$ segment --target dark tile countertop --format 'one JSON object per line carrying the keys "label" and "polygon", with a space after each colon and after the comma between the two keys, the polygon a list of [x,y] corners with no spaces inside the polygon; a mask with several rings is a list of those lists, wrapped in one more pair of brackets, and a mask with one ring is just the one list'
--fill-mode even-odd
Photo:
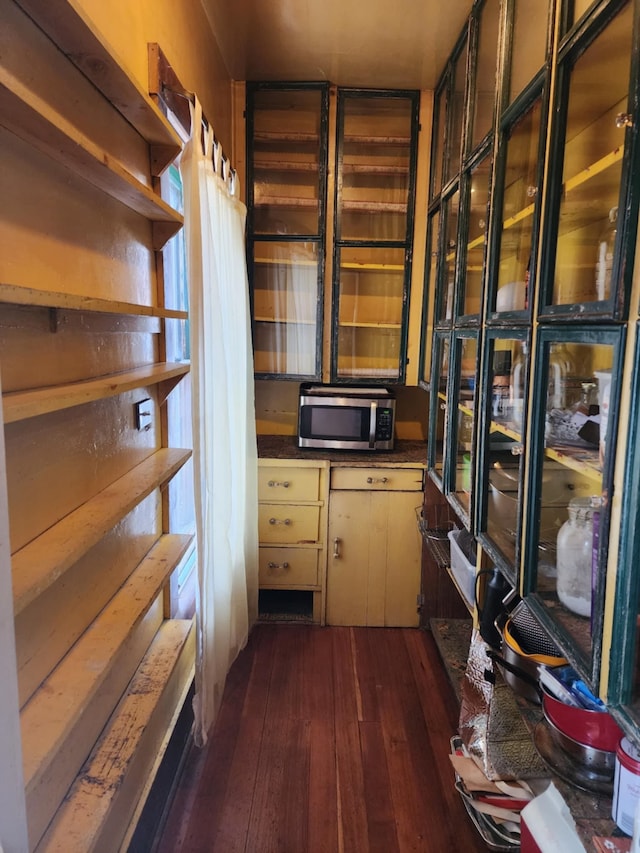
{"label": "dark tile countertop", "polygon": [[[603,836],[626,837],[616,826],[611,817],[611,807],[612,799],[610,795],[593,793],[579,788],[550,771],[549,775],[566,802],[576,822],[578,833],[587,851],[595,851],[592,836]],[[460,683],[465,671],[471,636],[471,619],[432,619],[430,625],[434,639],[438,648],[450,681],[458,699],[460,702]],[[543,718],[542,710],[537,706],[521,698],[516,697],[525,721],[531,733]]]}
{"label": "dark tile countertop", "polygon": [[257,439],[259,458],[292,459],[309,459],[328,460],[334,465],[357,467],[373,467],[391,464],[416,464],[426,465],[426,442],[411,440],[396,440],[394,451],[340,451],[324,449],[302,449],[297,446],[297,437],[280,435],[259,435]]}

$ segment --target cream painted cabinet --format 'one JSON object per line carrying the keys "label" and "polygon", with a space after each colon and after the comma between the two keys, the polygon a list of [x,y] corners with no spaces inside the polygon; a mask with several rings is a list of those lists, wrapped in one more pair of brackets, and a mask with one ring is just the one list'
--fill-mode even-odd
{"label": "cream painted cabinet", "polygon": [[329,550],[327,568],[327,586],[326,623],[332,625],[359,625],[395,627],[417,627],[419,622],[418,599],[420,588],[421,545],[416,523],[415,508],[422,504],[423,468],[419,466],[408,467],[332,468],[329,507]]}
{"label": "cream painted cabinet", "polygon": [[261,594],[261,611],[264,615],[267,609],[264,605],[266,599],[275,599],[271,593],[282,592],[281,603],[287,608],[286,593],[308,593],[314,622],[324,623],[324,589],[325,583],[328,478],[329,462],[322,460],[300,460],[260,459],[259,464],[259,583]]}

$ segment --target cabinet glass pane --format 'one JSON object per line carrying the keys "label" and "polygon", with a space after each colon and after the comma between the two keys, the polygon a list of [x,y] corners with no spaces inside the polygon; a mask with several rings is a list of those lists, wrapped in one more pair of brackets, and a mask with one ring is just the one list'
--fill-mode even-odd
{"label": "cabinet glass pane", "polygon": [[465,266],[463,286],[463,303],[460,313],[464,315],[480,315],[486,239],[489,214],[489,200],[491,169],[491,160],[487,157],[472,170],[470,177],[469,211]]}
{"label": "cabinet glass pane", "polygon": [[446,163],[446,181],[448,181],[460,172],[462,136],[464,121],[464,106],[467,75],[467,46],[466,42],[455,60],[453,68],[453,89],[451,97],[449,123],[448,152]]}
{"label": "cabinet glass pane", "polygon": [[453,316],[453,307],[455,288],[455,274],[457,250],[459,207],[459,193],[457,189],[445,204],[444,236],[443,247],[444,256],[442,266],[442,272],[439,276],[440,287],[437,310],[437,322],[451,320]]}
{"label": "cabinet glass pane", "polygon": [[570,304],[607,300],[611,294],[617,210],[624,152],[625,129],[616,127],[616,114],[626,111],[631,54],[633,9],[629,3],[577,60],[569,72],[569,90],[564,148],[563,183],[564,190],[560,202],[556,260],[553,294],[553,304]]}
{"label": "cabinet glass pane", "polygon": [[512,46],[508,102],[512,103],[543,66],[545,61],[549,7],[548,0],[516,0],[515,4],[512,34]]}
{"label": "cabinet glass pane", "polygon": [[427,276],[425,284],[426,291],[423,314],[426,321],[422,331],[423,338],[422,377],[425,382],[430,381],[431,363],[432,354],[430,343],[432,336],[434,295],[436,291],[439,253],[438,248],[440,221],[440,213],[437,209],[430,217],[428,229],[427,256]]}
{"label": "cabinet glass pane", "polygon": [[471,509],[472,448],[474,429],[474,406],[477,358],[478,350],[476,337],[461,337],[456,340],[457,353],[456,357],[460,370],[460,383],[458,394],[457,414],[454,440],[456,449],[455,474],[452,489],[460,505],[469,517]]}
{"label": "cabinet glass pane", "polygon": [[477,146],[492,128],[494,115],[498,45],[500,0],[487,0],[482,10],[479,25],[474,106],[473,111],[471,136],[472,150]]}
{"label": "cabinet glass pane", "polygon": [[409,199],[412,131],[412,101],[407,98],[345,98],[344,114],[339,221],[340,239],[385,240],[404,241],[407,237],[407,211]]}
{"label": "cabinet glass pane", "polygon": [[450,350],[450,343],[449,338],[436,335],[434,343],[434,389],[432,401],[432,415],[431,420],[434,430],[433,439],[430,443],[429,451],[431,467],[441,480],[443,476],[444,460],[445,417],[448,406],[448,381]]}
{"label": "cabinet glass pane", "polygon": [[265,90],[253,94],[253,134],[250,153],[253,171],[253,233],[318,235],[319,231],[320,172],[319,167],[321,144],[320,124],[321,120],[321,91]]}
{"label": "cabinet glass pane", "polygon": [[440,89],[436,94],[434,106],[434,127],[435,131],[432,143],[432,161],[433,165],[431,173],[431,197],[439,195],[442,185],[443,162],[446,134],[447,108],[447,80],[445,79]]}
{"label": "cabinet glass pane", "polygon": [[486,405],[490,406],[489,427],[487,442],[488,476],[486,533],[514,573],[518,558],[517,544],[519,540],[521,520],[521,501],[523,470],[522,439],[522,422],[524,405],[527,362],[527,345],[524,340],[513,338],[500,338],[490,342],[489,353],[490,368],[488,383],[491,393]]}
{"label": "cabinet glass pane", "polygon": [[512,128],[506,143],[506,157],[498,277],[498,287],[495,307],[498,312],[524,309],[528,306],[527,277],[531,253],[539,169],[538,151],[541,116],[541,102],[538,98]]}
{"label": "cabinet glass pane", "polygon": [[595,605],[598,593],[597,585],[604,582],[598,563],[594,561],[594,530],[598,533],[603,490],[601,439],[606,436],[614,347],[606,344],[546,341],[543,344],[544,366],[541,401],[544,407],[544,443],[536,517],[538,521],[538,538],[536,591],[555,620],[587,662],[591,659],[592,632],[598,621]]}
{"label": "cabinet glass pane", "polygon": [[404,249],[386,248],[343,248],[339,251],[337,374],[341,377],[358,377],[363,376],[396,379],[400,377],[400,351],[404,304]]}
{"label": "cabinet glass pane", "polygon": [[253,273],[254,358],[256,372],[313,376],[315,372],[316,338],[318,299],[318,245],[310,242],[255,242]]}

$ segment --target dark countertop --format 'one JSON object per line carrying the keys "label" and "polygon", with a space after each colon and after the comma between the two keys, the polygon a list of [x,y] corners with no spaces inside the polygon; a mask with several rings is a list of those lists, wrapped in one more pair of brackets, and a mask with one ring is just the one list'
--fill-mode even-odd
{"label": "dark countertop", "polygon": [[258,435],[257,440],[259,458],[292,459],[307,459],[329,460],[332,465],[355,467],[374,467],[392,464],[415,464],[426,465],[426,442],[413,440],[396,440],[394,451],[340,451],[324,449],[315,450],[298,448],[296,436],[272,435]]}
{"label": "dark countertop", "polygon": [[[567,804],[576,822],[578,833],[587,851],[594,851],[593,836],[603,836],[626,837],[616,826],[611,816],[611,807],[612,799],[610,795],[590,793],[567,782],[550,771],[549,775]],[[457,697],[460,702],[460,683],[465,671],[471,636],[471,619],[432,619],[430,626],[448,675]],[[526,700],[516,697],[524,719],[531,731],[543,718],[542,710]]]}

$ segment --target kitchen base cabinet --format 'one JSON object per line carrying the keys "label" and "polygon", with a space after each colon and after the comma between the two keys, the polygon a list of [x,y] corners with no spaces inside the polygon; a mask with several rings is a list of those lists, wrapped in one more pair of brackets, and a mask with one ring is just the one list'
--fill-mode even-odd
{"label": "kitchen base cabinet", "polygon": [[261,591],[270,590],[283,592],[285,600],[288,593],[307,591],[313,596],[313,622],[324,624],[324,591],[325,583],[328,476],[329,462],[321,460],[302,460],[260,459],[259,464],[258,489],[259,501],[259,585]]}
{"label": "kitchen base cabinet", "polygon": [[419,467],[407,468],[332,468],[329,506],[329,538],[330,550],[328,558],[326,622],[330,625],[364,625],[374,627],[417,627],[419,623],[418,597],[420,593],[421,542],[416,523],[416,508],[422,504],[423,469]]}

